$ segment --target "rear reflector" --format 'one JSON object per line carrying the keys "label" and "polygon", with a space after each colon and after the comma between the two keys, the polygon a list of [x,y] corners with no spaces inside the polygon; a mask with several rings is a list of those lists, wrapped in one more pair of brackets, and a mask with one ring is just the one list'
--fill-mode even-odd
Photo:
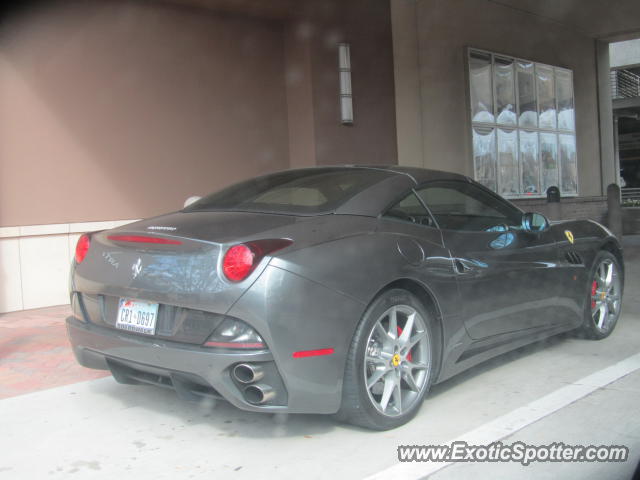
{"label": "rear reflector", "polygon": [[183,243],[181,241],[170,239],[165,238],[144,236],[130,235],[111,235],[107,237],[110,240],[120,242],[146,243],[157,244],[180,245]]}
{"label": "rear reflector", "polygon": [[330,355],[334,353],[334,348],[326,348],[324,349],[311,350],[294,352],[293,354],[293,358],[302,358],[315,356],[319,356]]}

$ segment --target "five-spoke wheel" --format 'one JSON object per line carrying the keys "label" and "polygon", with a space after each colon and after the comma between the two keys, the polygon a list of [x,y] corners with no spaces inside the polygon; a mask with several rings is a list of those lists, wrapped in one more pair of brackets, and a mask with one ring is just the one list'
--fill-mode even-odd
{"label": "five-spoke wheel", "polygon": [[370,330],[367,341],[363,371],[369,398],[380,413],[390,416],[397,416],[410,409],[419,397],[426,384],[428,369],[431,362],[429,345],[430,339],[424,320],[418,311],[411,305],[393,305],[381,315]]}
{"label": "five-spoke wheel", "polygon": [[612,260],[608,259],[604,259],[599,264],[592,282],[591,297],[591,309],[593,321],[598,329],[605,332],[609,327],[612,321],[617,317],[620,307],[620,279],[616,266]]}
{"label": "five-spoke wheel", "polygon": [[607,337],[613,330],[619,317],[620,312],[623,284],[622,272],[616,257],[607,251],[600,251],[596,257],[590,276],[588,303],[585,309],[585,318],[581,330],[588,338],[601,339]]}
{"label": "five-spoke wheel", "polygon": [[440,345],[435,341],[438,325],[434,322],[432,312],[413,294],[405,290],[393,289],[382,293],[368,308],[355,333],[349,354],[343,387],[343,402],[338,417],[355,424],[379,430],[394,428],[407,422],[416,414],[431,384],[435,370],[434,365],[438,361]]}

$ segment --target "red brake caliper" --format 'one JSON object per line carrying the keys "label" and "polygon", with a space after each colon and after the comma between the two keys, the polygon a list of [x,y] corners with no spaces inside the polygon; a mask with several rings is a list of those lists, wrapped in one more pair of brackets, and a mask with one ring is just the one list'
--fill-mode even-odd
{"label": "red brake caliper", "polygon": [[596,307],[596,303],[595,299],[597,288],[597,282],[594,280],[592,284],[591,293],[591,307],[592,309]]}
{"label": "red brake caliper", "polygon": [[[407,360],[411,362],[412,360],[412,354],[410,351],[407,356]],[[398,332],[398,338],[402,333],[402,328],[398,326],[397,328]]]}

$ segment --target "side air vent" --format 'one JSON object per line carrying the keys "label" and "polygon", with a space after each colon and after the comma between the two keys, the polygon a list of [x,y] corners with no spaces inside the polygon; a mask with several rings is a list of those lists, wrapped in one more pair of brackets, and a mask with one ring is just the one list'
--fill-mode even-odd
{"label": "side air vent", "polygon": [[581,256],[576,252],[571,250],[565,252],[565,257],[568,262],[568,263],[576,265],[582,265],[583,264],[583,260]]}

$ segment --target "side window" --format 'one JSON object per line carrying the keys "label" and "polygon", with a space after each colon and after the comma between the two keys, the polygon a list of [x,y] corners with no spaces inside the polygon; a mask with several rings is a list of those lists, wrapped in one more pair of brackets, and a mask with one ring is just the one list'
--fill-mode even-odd
{"label": "side window", "polygon": [[387,210],[383,217],[429,226],[435,226],[432,218],[415,194],[411,193],[406,197]]}
{"label": "side window", "polygon": [[417,193],[430,210],[439,226],[444,229],[472,231],[498,231],[510,228],[518,228],[521,223],[521,213],[517,208],[470,183],[452,181],[454,182],[435,182],[419,189]]}

